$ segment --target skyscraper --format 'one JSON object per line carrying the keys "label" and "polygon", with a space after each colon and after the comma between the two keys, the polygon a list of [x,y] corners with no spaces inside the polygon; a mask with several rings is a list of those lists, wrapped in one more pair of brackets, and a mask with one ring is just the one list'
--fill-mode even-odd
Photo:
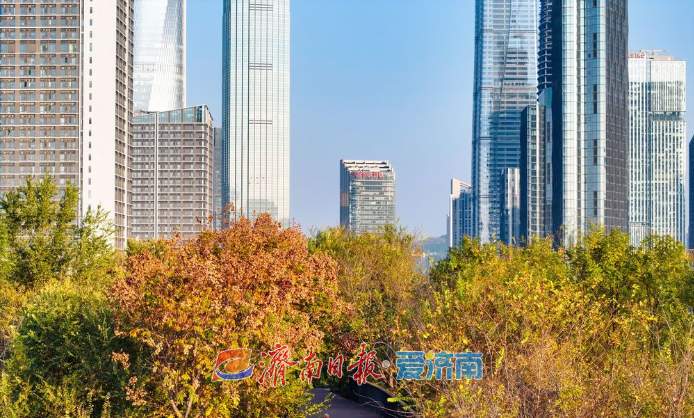
{"label": "skyscraper", "polygon": [[0,142],[0,193],[22,184],[27,176],[51,175],[62,188],[69,182],[80,189],[80,213],[100,207],[109,213],[115,228],[115,245],[123,248],[128,233],[130,210],[130,122],[132,114],[132,75],[133,7],[132,0],[103,0],[92,2],[81,0],[58,0],[47,3],[33,3],[0,0],[0,124],[2,131]]}
{"label": "skyscraper", "polygon": [[627,0],[553,0],[552,95],[553,101],[551,177],[552,189],[552,232],[562,244],[574,244],[592,225],[627,230],[628,214],[627,156],[628,144],[628,5]]}
{"label": "skyscraper", "polygon": [[[535,132],[537,138],[531,141],[540,146],[544,155],[534,161],[529,155],[522,158],[529,164],[535,164],[522,176],[523,190],[530,190],[528,185],[534,182],[542,186],[545,199],[545,206],[533,205],[530,201],[523,207],[524,219],[544,219],[544,226],[536,233],[552,235],[558,244],[572,245],[593,225],[610,229],[618,228],[626,231],[628,220],[628,172],[627,161],[628,139],[628,75],[627,60],[628,14],[627,0],[542,0],[541,52],[549,58],[540,60],[540,64],[549,62],[550,66],[540,70],[546,76],[540,82],[542,88],[539,96]],[[539,175],[542,179],[533,179],[532,175]]]}
{"label": "skyscraper", "polygon": [[213,121],[206,105],[161,112],[152,112],[135,116],[133,120],[133,160],[132,169],[133,187],[132,191],[133,211],[131,237],[141,239],[167,238],[178,232],[183,238],[191,238],[209,226],[208,219],[214,212],[214,140]]}
{"label": "skyscraper", "polygon": [[500,238],[505,244],[519,244],[521,237],[520,199],[521,201],[520,188],[520,168],[507,168],[503,170],[502,179],[503,188],[502,197],[501,232]]}
{"label": "skyscraper", "polygon": [[[545,145],[544,128],[547,110],[541,101],[537,104],[529,106],[522,112],[521,141],[520,188],[520,243],[527,242],[533,237],[544,237],[546,233],[546,209],[548,205],[548,189],[551,185],[546,184],[546,175],[547,159]],[[545,99],[546,93],[552,89],[545,89],[540,97]]]}
{"label": "skyscraper", "polygon": [[632,244],[637,245],[650,234],[669,235],[685,244],[685,206],[686,76],[686,63],[655,52],[644,51],[629,55],[629,103],[630,125],[629,170],[629,228]]}
{"label": "skyscraper", "polygon": [[387,161],[347,160],[340,160],[340,225],[350,231],[358,233],[371,232],[377,232],[386,225],[395,224],[395,174],[391,164]]}
{"label": "skyscraper", "polygon": [[134,28],[134,110],[139,111],[163,111],[185,108],[186,94],[186,0],[134,0],[135,21]]}
{"label": "skyscraper", "polygon": [[462,243],[465,236],[472,237],[474,234],[472,221],[473,201],[473,194],[471,185],[463,181],[455,178],[451,180],[451,193],[449,197],[449,212],[447,218],[447,227],[448,241],[449,249],[458,246]]}
{"label": "skyscraper", "polygon": [[224,0],[223,49],[223,169],[222,176],[224,205],[231,204],[232,217],[244,216],[252,218],[261,213],[269,213],[278,221],[289,224],[290,129],[290,0],[270,0],[262,2],[243,0]]}
{"label": "skyscraper", "polygon": [[504,168],[520,166],[520,112],[527,106],[535,102],[537,93],[537,73],[538,25],[537,0],[476,0],[474,101],[473,130],[473,187],[475,199],[473,218],[476,235],[484,242],[500,238],[501,199],[502,191],[501,176]]}

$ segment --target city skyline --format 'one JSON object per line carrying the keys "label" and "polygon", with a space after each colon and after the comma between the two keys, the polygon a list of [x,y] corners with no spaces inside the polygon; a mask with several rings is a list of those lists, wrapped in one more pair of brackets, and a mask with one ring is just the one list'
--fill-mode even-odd
{"label": "city skyline", "polygon": [[[472,84],[468,77],[471,70],[470,55],[454,53],[456,48],[463,49],[470,37],[454,37],[455,41],[442,42],[436,51],[437,62],[430,56],[415,53],[431,51],[422,49],[424,41],[434,39],[446,40],[445,19],[459,16],[448,17],[440,11],[422,15],[424,27],[432,29],[424,32],[422,44],[407,45],[412,47],[412,51],[405,49],[404,40],[396,41],[398,36],[411,36],[410,31],[403,30],[405,18],[412,18],[413,9],[405,7],[386,28],[386,35],[375,39],[375,43],[366,44],[354,41],[354,45],[370,45],[359,50],[365,59],[355,59],[356,50],[349,50],[341,55],[327,56],[351,61],[354,66],[343,69],[333,67],[334,71],[304,70],[299,73],[311,75],[311,83],[305,83],[291,91],[304,95],[308,89],[313,95],[320,89],[324,94],[305,101],[299,108],[301,114],[316,114],[312,118],[298,117],[299,130],[311,125],[313,134],[322,133],[322,141],[304,142],[305,133],[297,136],[301,139],[292,149],[292,159],[294,168],[291,172],[294,203],[291,217],[306,229],[336,225],[336,213],[327,203],[332,187],[326,183],[334,175],[322,167],[331,158],[385,158],[405,160],[399,184],[398,202],[400,223],[415,232],[422,232],[426,235],[439,235],[445,232],[446,198],[442,199],[441,182],[435,180],[440,176],[446,176],[445,184],[451,176],[469,180],[472,155],[469,137],[464,126],[466,118],[470,117],[467,101],[472,98],[459,86]],[[85,141],[80,145],[91,151],[80,155],[80,163],[87,172],[78,180],[83,190],[83,208],[94,207],[93,203],[113,200],[105,194],[113,193],[117,209],[111,211],[117,222],[126,227],[129,208],[127,198],[130,186],[126,182],[110,188],[107,172],[103,177],[107,187],[90,188],[90,169],[99,170],[111,164],[96,164],[90,168],[89,157],[101,158],[112,153],[95,152],[88,137],[109,124],[105,121],[97,123],[101,113],[95,111],[105,106],[87,106],[82,116]],[[650,39],[637,45],[632,39],[629,50],[646,49],[657,49],[687,61],[691,56],[691,47],[683,43],[688,26],[673,24],[677,31],[670,30],[670,40],[664,41]],[[450,97],[460,101],[456,106],[440,100],[442,91],[426,84],[450,82],[435,71],[440,68],[450,72],[463,70],[454,82],[445,86]],[[362,88],[359,95],[351,96],[345,93],[343,80],[349,86],[349,75],[364,75],[362,65],[368,63],[370,72],[360,79]],[[219,52],[219,46],[210,40],[206,51],[207,60],[199,61],[206,64],[208,77],[188,77],[214,81],[216,71],[211,52]],[[375,51],[386,53],[381,59],[396,62],[411,54],[423,58],[406,62],[395,71],[387,71],[375,58]],[[349,12],[354,16],[361,10],[359,3],[347,5],[336,0],[327,11],[328,13]],[[641,16],[643,26],[646,4],[632,0],[630,9],[633,15]],[[84,106],[92,99],[88,91],[97,89],[100,81],[96,76],[85,89]],[[113,66],[117,74],[124,73],[130,61],[126,54],[122,63]],[[294,40],[291,45],[315,47],[328,44],[319,42],[301,42]],[[328,99],[343,112],[327,106],[316,109],[315,104]],[[673,0],[668,4],[679,5],[682,16],[690,12],[692,8]],[[292,10],[305,8],[312,0],[297,0]],[[373,89],[373,84],[376,80],[383,82],[381,87],[393,95],[385,95],[383,90]],[[124,119],[133,109],[128,105],[117,118]],[[102,94],[93,99],[107,105],[109,98]],[[336,41],[335,31],[326,30],[321,33]],[[84,57],[102,55],[103,47],[93,51]],[[99,142],[99,145],[121,147],[123,142],[116,139],[113,145]],[[330,122],[342,124],[342,129],[329,129]],[[457,3],[449,5],[446,11],[460,10]],[[317,22],[314,14],[303,22],[313,24]],[[405,89],[403,82],[414,78],[423,83],[408,83]],[[130,82],[126,77],[123,82],[125,96]],[[660,8],[649,13],[656,17],[664,11]],[[215,100],[210,96],[210,107],[214,115]],[[122,165],[115,170],[127,172],[128,166]],[[105,195],[96,199],[90,196],[90,192]],[[378,50],[379,42],[386,46],[385,39],[389,48]],[[691,136],[692,126],[690,122],[686,138]],[[116,128],[116,135],[129,136]],[[438,26],[424,23],[438,21]],[[636,28],[631,34],[644,32]],[[323,65],[317,61],[311,61],[312,65]],[[211,3],[200,2],[203,8]],[[672,52],[684,48],[684,53]],[[280,176],[285,180],[289,178],[288,174]],[[198,26],[202,33],[211,34]],[[324,84],[329,79],[333,80],[332,84]],[[654,22],[668,20],[661,17]],[[360,114],[362,118],[355,118],[353,114]],[[61,121],[57,126],[68,126]],[[201,102],[193,98],[190,103]],[[686,119],[693,118],[690,111]],[[296,64],[300,57],[292,59]],[[639,24],[632,22],[632,28]],[[464,128],[453,129],[456,125]]]}
{"label": "city skyline", "polygon": [[[438,8],[421,8],[419,2],[403,2],[393,9],[391,1],[378,2],[338,0],[327,3],[316,0],[293,0],[292,5],[293,30],[292,35],[292,200],[291,215],[305,231],[339,224],[339,214],[334,204],[339,175],[335,169],[336,161],[345,158],[390,159],[398,169],[398,217],[402,225],[425,236],[445,235],[450,177],[471,182],[472,95],[474,43],[474,1],[441,0]],[[189,105],[207,103],[218,121],[221,110],[219,88],[221,77],[221,5],[214,1],[202,1],[188,11],[188,45],[199,45],[206,39],[220,39],[201,48],[190,48],[188,59]],[[660,49],[683,60],[694,61],[694,45],[685,40],[694,38],[694,7],[685,0],[668,1],[672,8],[646,1],[631,0],[630,5],[630,50]],[[688,112],[688,139],[694,134],[694,112]],[[352,35],[349,29],[358,23],[361,31]],[[694,89],[688,92],[689,103],[694,103]],[[422,29],[415,31],[407,29],[416,25]]]}

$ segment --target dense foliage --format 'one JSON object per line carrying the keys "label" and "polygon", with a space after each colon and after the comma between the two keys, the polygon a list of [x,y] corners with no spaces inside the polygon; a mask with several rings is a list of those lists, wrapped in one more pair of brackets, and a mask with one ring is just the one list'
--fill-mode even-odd
{"label": "dense foliage", "polygon": [[682,247],[669,238],[652,238],[639,248],[630,247],[627,236],[616,231],[608,235],[595,231],[579,246],[567,251],[554,251],[549,241],[536,241],[526,248],[485,245],[468,241],[437,266],[431,274],[433,291],[421,323],[411,346],[483,352],[486,363],[486,377],[480,382],[430,385],[410,384],[400,389],[414,401],[417,412],[430,416],[692,416],[694,400],[691,388],[692,368],[692,323],[691,305],[692,273]]}
{"label": "dense foliage", "polygon": [[217,353],[232,346],[250,349],[257,353],[271,349],[276,343],[291,343],[292,352],[298,357],[322,351],[324,334],[330,327],[329,319],[338,305],[334,261],[324,255],[308,253],[306,240],[297,229],[284,229],[265,215],[252,222],[245,219],[220,232],[207,232],[188,242],[175,240],[156,242],[130,249],[125,277],[115,282],[110,295],[114,305],[119,307],[118,328],[151,351],[147,373],[134,377],[130,399],[139,406],[139,411],[148,416],[166,416],[172,413],[179,417],[200,416],[306,416],[310,400],[309,387],[296,378],[288,380],[284,389],[270,389],[248,380],[238,385],[210,384],[211,369]]}
{"label": "dense foliage", "polygon": [[[394,359],[394,352],[402,349],[482,352],[486,372],[482,381],[432,382],[397,382],[394,367],[385,370],[386,380],[379,382],[413,416],[439,417],[460,416],[694,416],[693,364],[694,346],[694,273],[683,247],[671,238],[653,237],[634,248],[624,233],[595,231],[572,249],[554,249],[550,240],[538,240],[523,248],[467,241],[427,272],[422,270],[421,253],[412,235],[391,226],[376,234],[352,234],[340,229],[329,229],[308,240],[297,228],[284,228],[264,215],[253,221],[243,219],[220,231],[208,231],[191,240],[174,239],[131,243],[124,255],[110,249],[111,231],[102,212],[90,213],[77,223],[77,194],[71,186],[61,192],[47,179],[29,183],[0,199],[0,417],[95,417],[304,416],[320,409],[311,403],[310,384],[300,378],[298,367],[287,368],[286,386],[276,388],[251,380],[235,383],[212,382],[211,375],[216,353],[227,348],[246,347],[257,357],[282,342],[290,346],[292,358],[300,360],[312,352],[325,359],[340,352],[352,357],[361,342],[367,342],[383,357]],[[341,379],[323,376],[313,384],[345,385],[347,374]]]}

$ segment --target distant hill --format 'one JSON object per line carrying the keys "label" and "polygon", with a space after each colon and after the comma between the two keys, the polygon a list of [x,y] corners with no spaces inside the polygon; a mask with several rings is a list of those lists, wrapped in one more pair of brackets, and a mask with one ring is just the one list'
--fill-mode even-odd
{"label": "distant hill", "polygon": [[421,246],[426,269],[430,268],[429,262],[432,258],[434,262],[445,258],[448,254],[448,239],[447,235],[443,235],[443,236],[424,239],[418,244]]}

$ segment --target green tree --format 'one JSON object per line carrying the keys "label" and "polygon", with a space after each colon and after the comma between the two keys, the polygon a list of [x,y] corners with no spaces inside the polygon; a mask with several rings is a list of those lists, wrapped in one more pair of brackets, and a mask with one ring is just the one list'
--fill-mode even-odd
{"label": "green tree", "polygon": [[55,416],[59,412],[74,416],[80,415],[97,416],[109,411],[123,415],[127,406],[126,397],[127,375],[120,363],[114,360],[114,354],[128,352],[131,359],[137,358],[133,346],[126,338],[116,335],[111,308],[105,295],[66,280],[62,281],[52,281],[31,297],[24,308],[23,317],[12,345],[12,356],[8,362],[6,373],[13,385],[13,395],[18,402],[23,398],[32,416]]}
{"label": "green tree", "polygon": [[[61,192],[49,177],[39,180],[28,179],[25,185],[5,194],[0,200],[0,383],[0,415],[55,416],[58,407],[70,415],[98,412],[113,401],[105,402],[103,396],[117,385],[108,375],[95,376],[94,380],[84,377],[93,371],[85,364],[101,365],[94,360],[111,355],[101,339],[108,330],[107,303],[103,295],[108,285],[120,273],[117,256],[111,245],[111,229],[103,211],[89,211],[78,223],[77,190],[69,185]],[[95,327],[98,320],[104,321],[97,336]]]}
{"label": "green tree", "polygon": [[[402,230],[392,226],[388,226],[378,233],[355,234],[340,228],[330,229],[319,233],[310,243],[312,251],[327,254],[337,262],[340,297],[349,307],[343,320],[340,332],[332,335],[336,350],[353,351],[362,341],[387,347],[387,354],[391,354],[390,349],[398,345],[409,333],[409,322],[417,319],[422,294],[427,294],[428,280],[420,267],[421,251],[416,245],[415,237]],[[341,320],[336,317],[334,321]]]}
{"label": "green tree", "polygon": [[425,303],[422,327],[412,331],[413,339],[405,348],[482,352],[485,360],[485,378],[481,381],[454,383],[404,383],[399,387],[401,395],[426,416],[691,416],[694,403],[692,397],[692,316],[681,296],[691,293],[690,269],[681,246],[667,239],[652,238],[639,248],[630,247],[626,235],[616,232],[605,234],[597,229],[571,250],[553,249],[551,241],[535,241],[526,248],[508,247],[496,244],[482,245],[468,239],[461,248],[454,249],[432,272],[433,294]]}
{"label": "green tree", "polygon": [[6,250],[0,258],[0,274],[4,273],[6,278],[23,286],[32,287],[52,279],[71,277],[76,280],[87,276],[90,281],[106,278],[114,265],[115,254],[110,244],[112,229],[103,210],[91,211],[78,223],[78,190],[73,186],[69,185],[61,192],[49,177],[39,180],[28,179],[25,185],[7,193],[0,200],[0,247],[5,246]]}

